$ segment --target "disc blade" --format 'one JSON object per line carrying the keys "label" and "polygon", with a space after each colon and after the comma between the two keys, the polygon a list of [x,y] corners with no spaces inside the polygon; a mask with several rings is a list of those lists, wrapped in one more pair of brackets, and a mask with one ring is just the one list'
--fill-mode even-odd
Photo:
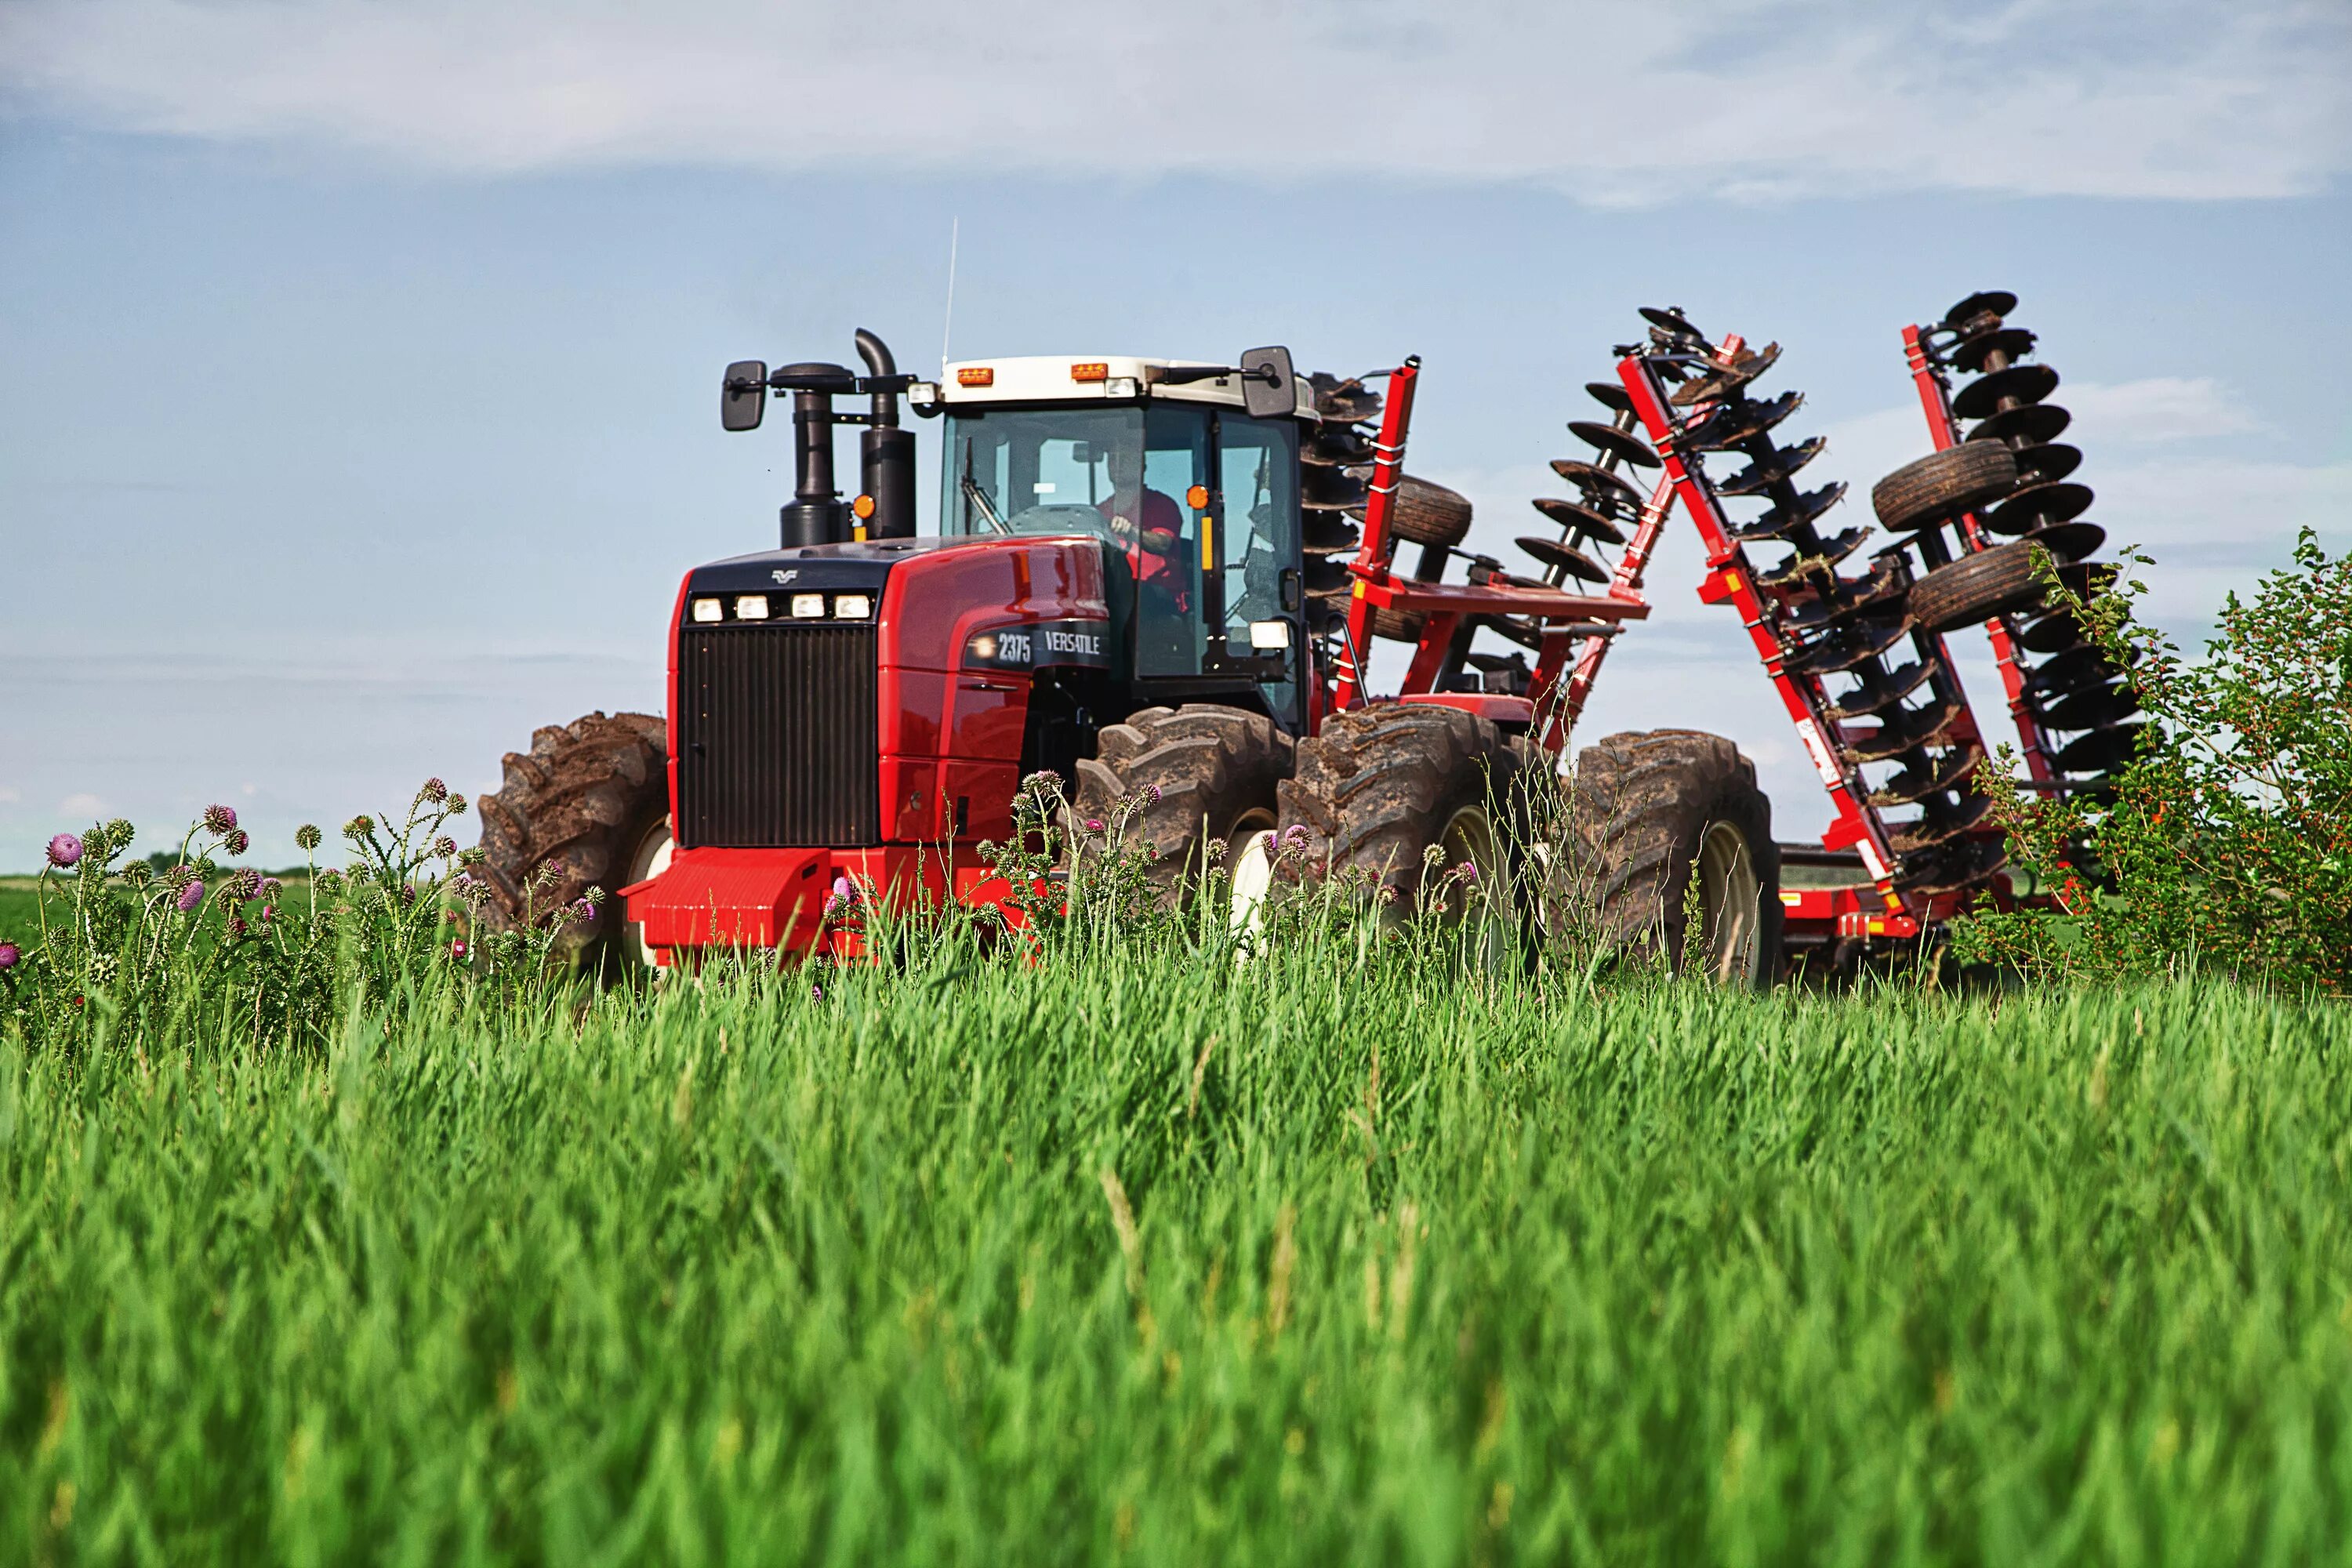
{"label": "disc blade", "polygon": [[1935,897],[1965,890],[1991,879],[2008,865],[2005,848],[1999,840],[1962,838],[1928,851],[1916,871],[1907,864],[1898,875],[1897,884],[1922,897]]}
{"label": "disc blade", "polygon": [[1717,369],[1678,387],[1670,397],[1673,405],[1681,408],[1720,399],[1763,375],[1777,361],[1782,351],[1776,342],[1758,350],[1743,349],[1729,365]]}
{"label": "disc blade", "polygon": [[1795,673],[1827,675],[1849,671],[1864,662],[1878,658],[1908,634],[1908,624],[1898,616],[1880,622],[1865,618],[1847,622],[1818,640],[1789,654],[1783,666]]}
{"label": "disc blade", "polygon": [[1319,553],[1355,550],[1360,541],[1360,531],[1342,515],[1325,511],[1308,511],[1304,514],[1302,549],[1307,552]]}
{"label": "disc blade", "polygon": [[1990,416],[1969,430],[1966,439],[2022,440],[2036,443],[2050,441],[2067,427],[2072,416],[2061,405],[2042,404],[2019,406]]}
{"label": "disc blade", "polygon": [[2019,469],[2021,486],[2062,479],[2074,472],[2080,465],[2084,456],[2078,447],[2060,443],[2046,443],[2016,449],[2013,455]]}
{"label": "disc blade", "polygon": [[1935,666],[1927,660],[1916,660],[1890,674],[1863,667],[1850,673],[1864,677],[1864,683],[1837,699],[1828,710],[1832,716],[1842,720],[1864,717],[1885,711],[1902,700],[1935,674]]}
{"label": "disc blade", "polygon": [[1967,374],[1983,373],[1987,357],[1997,353],[2012,361],[2032,350],[2037,335],[2026,329],[1998,326],[1982,330],[1962,340],[1948,352],[1947,358],[1956,367]]}
{"label": "disc blade", "polygon": [[1974,745],[1949,749],[1923,759],[1924,764],[1908,765],[1886,777],[1868,795],[1869,803],[1880,806],[1910,805],[1930,795],[1959,788],[1983,761],[1983,752]]}
{"label": "disc blade", "polygon": [[2037,530],[2024,537],[2047,548],[2055,560],[2063,563],[2084,560],[2097,551],[2106,537],[2105,529],[2093,522],[2077,521],[2055,524]]}
{"label": "disc blade", "polygon": [[1728,449],[1771,430],[1804,402],[1804,394],[1792,390],[1761,402],[1744,400],[1726,403],[1703,421],[1684,432],[1682,439],[1686,449],[1701,453]]}
{"label": "disc blade", "polygon": [[1351,577],[1344,563],[1333,555],[1316,555],[1304,558],[1304,586],[1308,593],[1333,593],[1348,588]]}
{"label": "disc blade", "polygon": [[1685,317],[1681,307],[1639,307],[1639,312],[1645,321],[1670,333],[1685,335],[1705,341],[1705,335]]}
{"label": "disc blade", "polygon": [[1716,487],[1721,495],[1738,496],[1761,494],[1773,485],[1794,475],[1813,459],[1826,446],[1825,437],[1813,437],[1793,447],[1778,448],[1771,459],[1756,461]]}
{"label": "disc blade", "polygon": [[1972,795],[1962,796],[1955,805],[1934,804],[1915,822],[1897,826],[1890,837],[1890,847],[1901,856],[1950,841],[1979,825],[1990,810],[1992,803],[1988,796]]}
{"label": "disc blade", "polygon": [[2054,762],[2063,772],[2083,773],[2108,772],[2128,761],[2135,754],[2145,723],[2133,721],[2100,727],[2085,732],[2062,749]]}
{"label": "disc blade", "polygon": [[2086,510],[2095,497],[2088,486],[2069,482],[2043,482],[2016,490],[1981,515],[1984,526],[1995,532],[2012,535],[2023,534],[2042,526],[2067,521]]}
{"label": "disc blade", "polygon": [[1557,476],[1585,489],[1589,498],[1609,498],[1595,504],[1599,506],[1621,505],[1629,510],[1638,510],[1646,500],[1646,495],[1623,476],[1587,461],[1567,458],[1554,458],[1549,464]]}
{"label": "disc blade", "polygon": [[1759,574],[1756,580],[1761,585],[1774,588],[1793,584],[1806,575],[1830,572],[1870,537],[1873,530],[1866,526],[1849,530],[1811,551],[1801,549],[1797,554],[1780,565]]}
{"label": "disc blade", "polygon": [[2092,643],[2079,643],[2041,662],[2026,677],[2025,689],[2032,694],[2055,693],[2108,679],[2119,673],[2104,650]]}
{"label": "disc blade", "polygon": [[1318,467],[1357,468],[1368,466],[1373,462],[1376,455],[1372,443],[1362,432],[1350,426],[1327,425],[1301,447],[1301,459],[1304,464]]}
{"label": "disc blade", "polygon": [[1875,731],[1847,739],[1845,752],[1852,760],[1864,763],[1883,761],[1930,742],[1966,711],[1965,705],[1954,699],[1933,702],[1921,709],[1889,714]]}
{"label": "disc blade", "polygon": [[1348,470],[1335,468],[1302,468],[1300,504],[1307,509],[1336,510],[1365,504],[1369,492],[1367,482]]}
{"label": "disc blade", "polygon": [[1590,395],[1614,413],[1631,412],[1633,406],[1631,396],[1620,383],[1594,381],[1585,384],[1585,389]]}
{"label": "disc blade", "polygon": [[2062,731],[2084,731],[2112,724],[2140,711],[2141,701],[2126,684],[2117,683],[2090,687],[2052,700],[2041,716],[2045,728]]}
{"label": "disc blade", "polygon": [[2060,384],[2057,370],[2046,364],[2022,363],[1989,373],[1963,387],[1952,401],[1952,414],[1962,419],[1980,419],[2000,411],[2006,405],[2039,405]]}
{"label": "disc blade", "polygon": [[1743,541],[1781,539],[1801,526],[1811,524],[1843,498],[1849,487],[1843,480],[1797,496],[1793,507],[1775,507],[1732,530],[1734,536]]}
{"label": "disc blade", "polygon": [[2045,615],[2021,626],[2013,638],[2018,647],[2030,652],[2046,654],[2060,652],[2083,640],[2082,628],[2067,612],[2058,612]]}
{"label": "disc blade", "polygon": [[2018,300],[2013,293],[2003,290],[1984,290],[1970,295],[1953,306],[1946,314],[1942,324],[1950,328],[1961,328],[1985,316],[2005,318],[2013,312]]}
{"label": "disc blade", "polygon": [[1572,501],[1552,498],[1536,498],[1531,503],[1538,511],[1565,529],[1616,545],[1625,544],[1627,536],[1615,521],[1597,510]]}
{"label": "disc blade", "polygon": [[1517,541],[1518,547],[1539,563],[1565,576],[1593,584],[1604,584],[1610,581],[1610,573],[1589,555],[1566,543],[1534,536],[1519,536]]}
{"label": "disc blade", "polygon": [[1570,421],[1568,429],[1580,439],[1636,468],[1653,468],[1659,467],[1659,460],[1647,443],[1639,437],[1600,421]]}
{"label": "disc blade", "polygon": [[1366,421],[1377,416],[1381,407],[1381,396],[1365,386],[1360,379],[1351,378],[1343,381],[1327,373],[1318,372],[1308,376],[1309,384],[1314,395],[1317,412],[1326,420],[1346,424]]}

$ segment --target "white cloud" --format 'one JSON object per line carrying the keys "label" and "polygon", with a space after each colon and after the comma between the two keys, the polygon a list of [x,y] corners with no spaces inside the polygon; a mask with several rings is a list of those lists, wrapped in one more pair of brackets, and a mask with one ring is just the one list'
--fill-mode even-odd
{"label": "white cloud", "polygon": [[2242,402],[2210,377],[2157,377],[2119,384],[2064,384],[2053,397],[2074,416],[2074,426],[2065,438],[2073,441],[2154,443],[2201,439],[2258,431],[2263,426]]}
{"label": "white cloud", "polygon": [[146,132],[352,151],[425,167],[488,173],[589,164],[688,163],[789,169],[849,166],[1029,170],[1139,178],[1190,170],[1275,180],[1373,171],[1411,179],[1530,182],[1597,202],[1636,203],[1701,192],[1763,201],[1794,194],[1936,189],[2193,198],[2273,196],[2315,190],[2347,166],[2352,15],[2337,4],[2274,0],[2205,14],[2151,0],[2083,8],[2024,0],[1958,13],[1921,4],[1666,1],[1639,7],[1519,1],[1437,8],[1395,0],[1334,0],[1277,7],[1214,0],[1181,6],[880,0],[856,7],[716,0],[694,7],[339,0],[23,0],[0,13],[0,84],[23,110]]}
{"label": "white cloud", "polygon": [[68,816],[100,817],[106,808],[103,802],[98,795],[86,793],[77,793],[67,796],[59,802],[58,810]]}

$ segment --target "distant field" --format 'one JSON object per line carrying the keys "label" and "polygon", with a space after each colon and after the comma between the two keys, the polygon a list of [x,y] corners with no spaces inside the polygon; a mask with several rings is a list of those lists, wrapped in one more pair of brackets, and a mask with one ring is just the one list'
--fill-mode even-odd
{"label": "distant field", "polygon": [[0,941],[14,941],[21,946],[27,945],[27,936],[37,932],[35,878],[0,878]]}
{"label": "distant field", "polygon": [[2305,1562],[2341,1556],[2352,1513],[2352,1010],[2284,1006],[2222,985],[1964,1002],[1904,994],[1748,999],[1706,993],[1503,994],[1357,963],[1342,952],[1255,966],[1123,959],[929,973],[677,984],[545,1021],[457,1014],[390,1032],[358,1020],[331,1059],[250,1052],[218,1020],[82,1064],[0,1053],[0,1488],[18,1559],[783,1562]]}

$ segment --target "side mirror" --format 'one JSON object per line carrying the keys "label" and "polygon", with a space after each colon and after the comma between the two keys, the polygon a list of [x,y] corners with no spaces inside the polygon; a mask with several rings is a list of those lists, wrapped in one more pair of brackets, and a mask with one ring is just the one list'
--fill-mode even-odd
{"label": "side mirror", "polygon": [[1247,350],[1240,357],[1245,411],[1252,418],[1288,417],[1296,411],[1295,374],[1289,352],[1285,347],[1276,346]]}
{"label": "side mirror", "polygon": [[748,361],[730,363],[726,372],[722,388],[722,427],[729,432],[758,429],[763,416],[766,390],[767,367],[763,362]]}

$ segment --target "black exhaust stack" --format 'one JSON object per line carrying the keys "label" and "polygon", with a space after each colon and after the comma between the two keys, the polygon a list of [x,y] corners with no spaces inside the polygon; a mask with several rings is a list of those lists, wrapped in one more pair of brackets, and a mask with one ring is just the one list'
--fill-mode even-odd
{"label": "black exhaust stack", "polygon": [[915,487],[915,436],[898,426],[898,389],[901,384],[889,347],[874,332],[860,327],[856,333],[856,349],[868,370],[872,401],[861,443],[861,481],[864,494],[871,499],[873,509],[866,526],[869,538],[908,538],[916,533]]}
{"label": "black exhaust stack", "polygon": [[835,418],[831,401],[835,389],[853,390],[856,378],[845,367],[823,363],[805,363],[782,367],[772,383],[793,387],[796,484],[794,500],[781,510],[781,542],[784,548],[840,542],[849,538],[848,516],[835,487],[833,436]]}

